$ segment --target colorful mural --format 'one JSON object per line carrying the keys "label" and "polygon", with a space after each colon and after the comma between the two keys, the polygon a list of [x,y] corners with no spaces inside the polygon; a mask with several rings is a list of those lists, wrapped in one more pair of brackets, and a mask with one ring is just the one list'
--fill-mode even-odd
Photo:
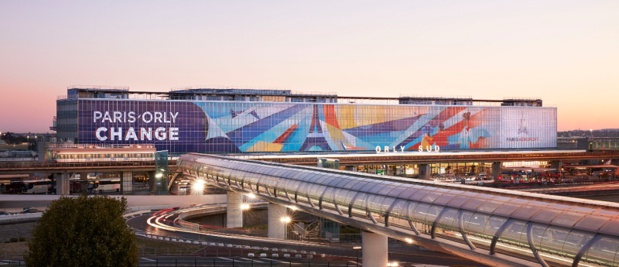
{"label": "colorful mural", "polygon": [[122,144],[153,143],[161,150],[168,150],[173,153],[199,152],[210,153],[273,152],[326,151],[374,151],[376,147],[388,147],[400,151],[417,151],[419,147],[438,146],[441,151],[457,150],[505,148],[544,148],[556,146],[556,108],[400,105],[331,104],[203,101],[145,101],[104,99],[106,100],[80,100],[79,130],[80,142],[87,143]]}
{"label": "colorful mural", "polygon": [[[205,142],[212,143],[224,142],[237,147],[239,152],[277,152],[375,150],[376,146],[386,146],[415,152],[419,147],[438,146],[443,150],[455,150],[501,148],[501,111],[504,107],[438,106],[388,105],[298,104],[276,104],[224,103],[202,103],[202,107],[209,119],[209,133]],[[555,131],[535,140],[531,145],[539,147],[555,147],[556,132],[553,123],[542,123],[538,129],[549,129]],[[527,109],[531,114],[545,109]],[[519,144],[512,143],[509,148]]]}

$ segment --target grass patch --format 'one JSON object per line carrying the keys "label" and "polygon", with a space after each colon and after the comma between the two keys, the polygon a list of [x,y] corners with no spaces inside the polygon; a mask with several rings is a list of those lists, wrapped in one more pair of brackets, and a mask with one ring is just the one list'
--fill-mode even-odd
{"label": "grass patch", "polygon": [[[186,255],[193,254],[205,247],[200,245],[157,240],[148,239],[148,238],[137,237],[136,241],[137,241],[139,255]],[[28,251],[28,245],[23,238],[16,238],[16,240],[10,240],[12,242],[0,243],[0,259],[21,259]]]}
{"label": "grass patch", "polygon": [[27,242],[21,241],[23,242],[18,242],[0,243],[0,259],[21,259],[28,251],[28,249]]}

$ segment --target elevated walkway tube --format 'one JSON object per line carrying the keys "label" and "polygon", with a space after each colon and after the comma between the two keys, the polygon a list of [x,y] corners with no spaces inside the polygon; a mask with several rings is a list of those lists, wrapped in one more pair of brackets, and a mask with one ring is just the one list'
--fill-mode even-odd
{"label": "elevated walkway tube", "polygon": [[296,207],[306,212],[375,233],[467,258],[491,266],[619,266],[619,205],[611,203],[455,184],[449,184],[311,167],[296,166],[199,154],[186,154],[179,159],[179,167],[186,176],[204,180],[218,187],[241,192],[252,193],[270,202]]}

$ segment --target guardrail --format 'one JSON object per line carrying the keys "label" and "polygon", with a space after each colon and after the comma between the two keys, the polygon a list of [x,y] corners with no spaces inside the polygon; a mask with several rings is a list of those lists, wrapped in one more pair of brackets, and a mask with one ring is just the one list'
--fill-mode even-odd
{"label": "guardrail", "polygon": [[123,218],[127,219],[144,214],[149,213],[153,210],[148,209],[146,210],[140,210],[133,212],[126,213],[122,215],[123,217]]}
{"label": "guardrail", "polygon": [[[188,229],[199,231],[203,228],[201,224],[189,222],[184,219],[189,218],[201,215],[219,213],[226,213],[227,204],[223,204],[211,204],[198,207],[193,207],[184,209],[180,209],[175,213],[179,214],[176,221],[175,220],[175,225]],[[266,208],[267,202],[254,202],[252,204],[253,208]]]}
{"label": "guardrail", "polygon": [[0,224],[6,224],[21,223],[38,221],[42,216],[43,212],[37,212],[37,213],[15,214],[4,215],[0,216]]}

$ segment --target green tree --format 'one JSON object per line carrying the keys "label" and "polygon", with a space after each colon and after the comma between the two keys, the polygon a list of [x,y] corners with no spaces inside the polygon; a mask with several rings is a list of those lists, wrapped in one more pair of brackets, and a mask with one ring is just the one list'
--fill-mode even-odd
{"label": "green tree", "polygon": [[27,266],[137,266],[138,260],[136,239],[134,234],[128,226],[122,216],[126,208],[126,199],[117,200],[109,197],[82,195],[76,198],[63,197],[56,201],[52,202],[48,209],[43,215],[33,232],[33,237],[28,243],[29,251],[25,258]]}

